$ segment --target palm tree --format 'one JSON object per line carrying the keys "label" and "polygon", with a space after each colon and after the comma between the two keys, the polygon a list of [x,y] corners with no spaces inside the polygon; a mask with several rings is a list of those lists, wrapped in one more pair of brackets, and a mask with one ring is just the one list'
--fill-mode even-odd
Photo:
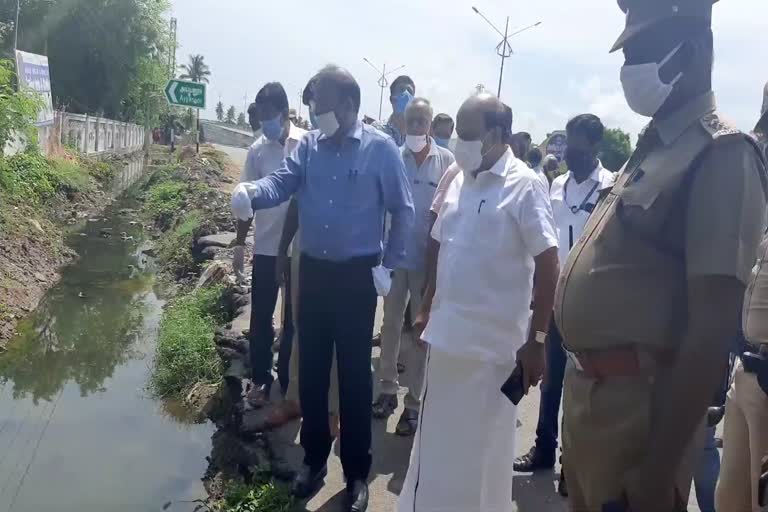
{"label": "palm tree", "polygon": [[187,64],[183,64],[179,67],[185,72],[179,77],[182,79],[187,79],[196,82],[203,82],[208,83],[211,72],[209,66],[204,61],[204,55],[189,55],[189,61]]}

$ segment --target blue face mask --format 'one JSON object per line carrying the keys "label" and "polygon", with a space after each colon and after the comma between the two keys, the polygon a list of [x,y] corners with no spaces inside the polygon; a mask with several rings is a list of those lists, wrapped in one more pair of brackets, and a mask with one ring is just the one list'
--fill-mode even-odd
{"label": "blue face mask", "polygon": [[413,100],[413,96],[410,91],[406,89],[400,94],[394,98],[394,112],[398,114],[404,113],[409,103]]}
{"label": "blue face mask", "polygon": [[435,143],[439,146],[440,146],[444,148],[449,148],[449,144],[450,140],[451,139],[434,137]]}
{"label": "blue face mask", "polygon": [[283,125],[281,115],[277,115],[276,117],[270,120],[264,121],[261,123],[264,136],[271,141],[275,141],[279,140],[283,132]]}

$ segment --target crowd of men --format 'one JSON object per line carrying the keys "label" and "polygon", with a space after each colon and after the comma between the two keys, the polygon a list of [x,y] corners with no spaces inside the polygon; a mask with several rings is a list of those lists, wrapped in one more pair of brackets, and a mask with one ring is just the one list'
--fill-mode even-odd
{"label": "crowd of men", "polygon": [[[272,318],[280,286],[284,287],[284,314],[277,373],[283,398],[270,412],[268,427],[302,417],[301,444],[306,454],[291,489],[298,498],[308,497],[323,483],[333,440],[338,436],[350,512],[367,510],[372,418],[385,419],[397,411],[400,384],[408,387],[396,434],[415,437],[408,470],[397,507],[398,512],[511,512],[513,471],[550,470],[556,463],[562,398],[562,468],[560,490],[574,511],[685,511],[693,480],[702,512],[759,512],[768,485],[764,458],[768,455],[768,238],[766,234],[768,115],[768,85],[760,119],[752,135],[738,131],[719,117],[711,87],[713,59],[712,0],[619,0],[627,25],[611,51],[624,50],[621,83],[630,108],[651,120],[624,169],[615,174],[603,168],[598,157],[605,127],[597,116],[583,113],[567,121],[566,173],[558,175],[559,159],[531,146],[530,134],[512,132],[513,110],[491,94],[481,93],[464,100],[455,117],[435,113],[428,98],[419,97],[413,79],[399,76],[390,87],[393,114],[385,124],[360,122],[361,90],[345,69],[328,65],[310,79],[302,95],[314,130],[304,131],[290,121],[287,95],[279,82],[264,85],[248,112],[257,134],[231,205],[238,220],[235,262],[241,268],[246,235],[254,225],[251,333],[252,385],[246,398],[251,407],[263,407],[271,398],[274,332]],[[515,460],[516,403],[543,379],[535,447]],[[379,295],[384,297],[376,398],[371,367],[373,323]],[[722,469],[713,431],[725,403]],[[404,367],[411,379],[399,382]]]}

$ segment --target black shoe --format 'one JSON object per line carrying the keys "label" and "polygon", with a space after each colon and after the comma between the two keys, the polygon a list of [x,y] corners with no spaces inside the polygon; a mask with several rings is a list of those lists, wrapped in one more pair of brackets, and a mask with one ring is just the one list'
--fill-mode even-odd
{"label": "black shoe", "polygon": [[555,459],[554,455],[550,456],[546,456],[542,451],[538,450],[535,445],[528,453],[516,459],[513,464],[514,471],[519,472],[532,472],[540,470],[547,470],[553,468],[555,464]]}
{"label": "black shoe", "polygon": [[353,480],[347,487],[348,499],[350,512],[366,512],[368,506],[369,496],[368,483],[364,480]]}
{"label": "black shoe", "polygon": [[300,499],[306,498],[313,494],[316,490],[320,488],[324,479],[327,475],[327,466],[324,466],[318,470],[314,471],[307,465],[303,465],[296,475],[292,485],[291,491],[294,496]]}
{"label": "black shoe", "polygon": [[722,420],[724,416],[725,412],[725,407],[724,406],[720,407],[709,407],[707,414],[707,426],[710,427],[717,426]]}
{"label": "black shoe", "polygon": [[564,497],[568,497],[568,491],[566,479],[566,475],[563,469],[561,467],[561,472],[559,480],[558,485],[557,491],[560,496]]}

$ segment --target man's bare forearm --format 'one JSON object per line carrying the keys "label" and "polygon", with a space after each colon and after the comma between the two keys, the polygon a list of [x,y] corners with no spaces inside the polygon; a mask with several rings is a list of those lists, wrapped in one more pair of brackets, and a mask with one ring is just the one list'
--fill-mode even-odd
{"label": "man's bare forearm", "polygon": [[[654,395],[657,401],[651,417],[651,432],[646,460],[641,471],[649,479],[654,476],[664,481],[671,481],[697,428],[703,419],[717,387],[723,384],[723,368],[728,355],[729,345],[737,330],[744,287],[735,277],[698,277],[689,281],[688,298],[688,331],[684,338],[673,367],[664,369],[654,383]],[[665,475],[659,473],[665,471],[670,472]]]}
{"label": "man's bare forearm", "polygon": [[533,289],[532,314],[529,339],[534,336],[537,331],[544,332],[548,332],[549,326],[554,305],[554,298],[559,272],[559,265],[557,248],[553,247],[545,251],[535,258],[535,268],[534,279],[535,285]]}
{"label": "man's bare forearm", "polygon": [[[430,236],[427,241],[426,258],[426,276],[424,293],[422,299],[422,311],[426,313],[430,311],[436,287],[437,266],[440,244],[435,239]],[[436,213],[430,212],[431,221],[430,224],[430,233],[437,217]]]}
{"label": "man's bare forearm", "polygon": [[295,198],[290,202],[280,240],[278,250],[278,255],[282,256],[287,254],[288,249],[295,236],[299,226],[298,209]]}
{"label": "man's bare forearm", "polygon": [[240,220],[238,218],[236,229],[236,245],[245,245],[248,232],[252,223],[253,219],[250,219],[246,221]]}

